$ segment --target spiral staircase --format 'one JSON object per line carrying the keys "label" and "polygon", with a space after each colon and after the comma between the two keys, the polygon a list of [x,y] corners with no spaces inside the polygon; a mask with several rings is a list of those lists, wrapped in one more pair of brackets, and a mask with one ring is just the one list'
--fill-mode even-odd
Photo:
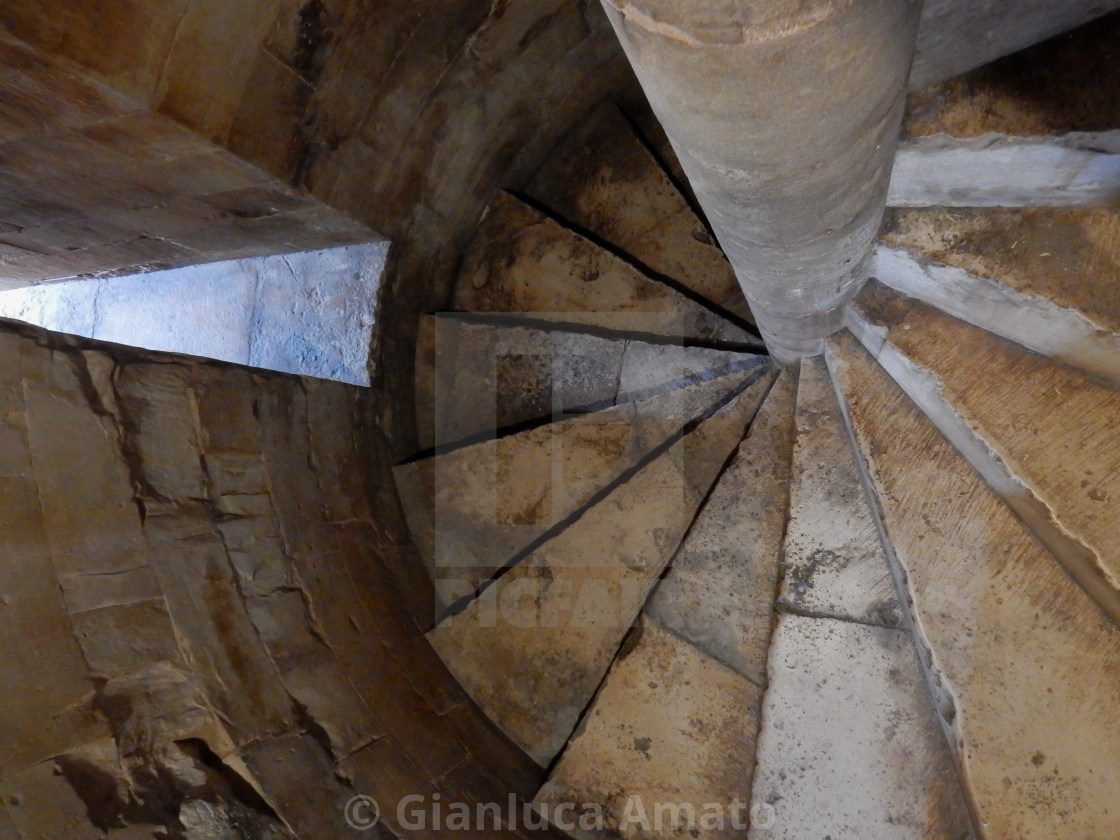
{"label": "spiral staircase", "polygon": [[[548,773],[533,805],[573,838],[1112,838],[1120,836],[1120,504],[1120,307],[1120,217],[1116,210],[1120,134],[1088,61],[1060,42],[913,95],[871,281],[822,356],[783,370],[769,361],[729,268],[685,187],[669,148],[648,122],[606,101],[569,134],[524,191],[496,195],[477,226],[446,311],[424,316],[415,369],[420,452],[395,470],[416,547],[437,587],[436,621],[427,638],[461,685],[497,726]],[[1018,73],[1041,83],[1051,105],[1024,102],[1004,82]]]}

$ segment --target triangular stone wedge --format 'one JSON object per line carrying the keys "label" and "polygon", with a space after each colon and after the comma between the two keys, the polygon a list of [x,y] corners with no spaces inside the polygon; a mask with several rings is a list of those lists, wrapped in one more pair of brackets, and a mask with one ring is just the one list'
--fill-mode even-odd
{"label": "triangular stone wedge", "polygon": [[829,366],[845,397],[846,410],[877,497],[897,579],[903,582],[922,658],[943,724],[953,745],[976,820],[984,837],[1038,840],[1060,837],[1072,840],[1120,836],[1120,811],[1115,804],[1120,782],[1120,631],[1063,571],[955,449],[852,337],[843,333],[828,341]]}
{"label": "triangular stone wedge", "polygon": [[1053,554],[1115,620],[1120,622],[1120,447],[1120,392],[1001,338],[948,316],[931,306],[873,284],[860,295],[848,316],[853,329],[901,386],[1050,549]]}
{"label": "triangular stone wedge", "polygon": [[872,263],[872,275],[894,289],[931,304],[960,319],[1100,378],[1120,388],[1120,210],[1097,207],[1072,210],[1059,208],[898,210],[890,214]]}
{"label": "triangular stone wedge", "polygon": [[[534,806],[556,827],[581,840],[624,837],[667,838],[689,837],[704,840],[743,838],[750,819],[748,796],[754,758],[760,688],[644,614],[636,631],[616,659],[588,714],[567,746],[552,775],[534,799]],[[576,813],[564,803],[580,803]]]}
{"label": "triangular stone wedge", "polygon": [[912,638],[904,624],[888,562],[864,491],[862,479],[823,359],[817,358],[801,362],[789,521],[785,542],[781,609],[767,662],[768,686],[764,700],[752,800],[757,837],[797,840],[808,837],[967,837],[970,832],[968,805],[957,779],[953,759],[930,699]]}
{"label": "triangular stone wedge", "polygon": [[645,610],[664,626],[760,686],[765,684],[766,655],[774,619],[774,600],[779,578],[779,561],[786,522],[797,376],[788,370],[780,375],[733,459],[718,481],[664,579],[650,598]]}
{"label": "triangular stone wedge", "polygon": [[488,208],[465,258],[453,295],[453,308],[472,313],[517,312],[524,317],[555,323],[588,325],[619,332],[657,335],[756,346],[759,339],[664,284],[647,276],[618,257],[504,192]]}
{"label": "triangular stone wedge", "polygon": [[[427,637],[457,680],[500,729],[542,766],[548,766],[569,738],[656,581],[675,551],[726,459],[739,443],[755,407],[753,397],[739,396],[666,447],[559,534],[538,547],[484,591],[465,611],[439,624]],[[689,458],[688,452],[707,453],[705,458]]]}
{"label": "triangular stone wedge", "polygon": [[732,268],[693,209],[614,103],[608,101],[599,106],[554,150],[527,190],[531,196],[564,218],[634,258],[653,271],[677,281],[705,299],[746,321],[752,317]]}
{"label": "triangular stone wedge", "polygon": [[575,417],[396,467],[393,472],[414,543],[437,585],[437,611],[474,592],[532,542],[573,515],[602,490],[637,465],[695,418],[702,416],[749,384],[741,399],[751,417],[775,378],[772,366],[761,366],[590,414]]}
{"label": "triangular stone wedge", "polygon": [[450,316],[422,317],[415,375],[418,425],[423,449],[459,445],[523,425],[562,417],[567,412],[585,413],[765,363],[765,356],[673,343],[657,343],[564,330],[525,326],[516,316],[481,322]]}

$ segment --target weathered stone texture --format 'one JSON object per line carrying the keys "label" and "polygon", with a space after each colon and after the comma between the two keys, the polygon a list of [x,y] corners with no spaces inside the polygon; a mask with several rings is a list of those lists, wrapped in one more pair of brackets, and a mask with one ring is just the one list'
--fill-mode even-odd
{"label": "weathered stone texture", "polygon": [[[369,230],[283,184],[270,175],[91,78],[63,59],[48,58],[0,29],[0,65],[6,69],[0,85],[0,156],[4,165],[0,203],[0,287],[11,288],[68,277],[132,273],[210,261],[359,243],[375,238]],[[9,17],[18,11],[5,7]]]}
{"label": "weathered stone texture", "polygon": [[[359,783],[383,796],[389,807],[421,783],[432,785],[454,770],[471,777],[479,800],[498,800],[510,789],[531,797],[539,771],[484,721],[418,633],[393,582],[412,580],[393,571],[396,508],[372,509],[370,487],[391,481],[387,457],[356,430],[373,428],[364,390],[162,357],[140,360],[115,348],[78,348],[30,331],[0,333],[0,387],[10,433],[1,440],[0,510],[10,566],[1,598],[4,671],[12,682],[0,703],[9,727],[0,760],[0,789],[5,792],[0,837],[144,838],[169,819],[208,838],[251,824],[266,838],[351,836],[340,809],[321,811],[312,824],[291,790],[315,791],[312,765],[326,768],[319,783],[344,803],[356,790],[337,783],[337,763],[384,741],[390,732],[413,734],[389,747],[415,776],[362,776]],[[285,770],[257,756],[286,754],[293,737],[319,757]],[[116,794],[101,796],[96,780],[116,774],[122,780]],[[148,782],[167,775],[188,780],[185,792]],[[269,806],[228,781],[239,776],[257,789]],[[490,776],[487,767],[510,768],[512,778]],[[30,811],[54,801],[50,815]]]}
{"label": "weathered stone texture", "polygon": [[465,447],[418,462],[397,467],[394,473],[408,519],[413,539],[430,574],[441,583],[439,608],[473,591],[549,530],[557,527],[692,421],[753,379],[760,379],[745,397],[760,402],[773,378],[761,369],[747,373],[737,373],[603,411],[562,420],[524,432]]}
{"label": "weathered stone texture", "polygon": [[496,723],[543,767],[547,766],[565,744],[661,572],[676,551],[694,515],[730,453],[737,446],[756,407],[753,400],[742,395],[661,452],[568,527],[529,554],[493,584],[463,612],[444,621],[428,634],[435,648],[465,688]]}
{"label": "weathered stone texture", "polygon": [[469,312],[519,313],[524,317],[546,321],[595,326],[609,330],[647,332],[668,337],[750,343],[752,336],[661,282],[646,275],[617,256],[506,193],[501,193],[489,206],[463,262],[452,300],[453,308]]}
{"label": "weathered stone texture", "polygon": [[713,490],[666,575],[652,595],[645,609],[653,618],[706,653],[760,686],[765,685],[765,664],[771,633],[782,543],[788,509],[790,466],[797,381],[792,372],[784,372],[773,386],[734,457]]}
{"label": "weathered stone texture", "polygon": [[1120,815],[1115,810],[1120,729],[1113,720],[1120,691],[1115,676],[1120,668],[1120,633],[891,379],[849,335],[830,341],[831,364],[845,395],[857,439],[879,496],[885,528],[905,578],[925,667],[929,670],[938,708],[956,751],[977,819],[992,838],[1096,838],[1120,831]]}

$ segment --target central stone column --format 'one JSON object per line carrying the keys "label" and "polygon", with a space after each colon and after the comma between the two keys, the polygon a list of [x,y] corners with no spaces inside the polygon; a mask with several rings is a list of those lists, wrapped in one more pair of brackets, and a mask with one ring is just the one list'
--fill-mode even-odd
{"label": "central stone column", "polygon": [[771,353],[784,365],[823,351],[823,338],[840,328],[843,307],[865,282],[870,249],[884,209],[922,0],[602,0],[615,30],[736,273]]}

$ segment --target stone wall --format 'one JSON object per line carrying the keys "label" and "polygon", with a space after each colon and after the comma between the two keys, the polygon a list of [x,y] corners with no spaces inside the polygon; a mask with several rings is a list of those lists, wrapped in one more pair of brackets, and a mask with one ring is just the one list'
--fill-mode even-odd
{"label": "stone wall", "polygon": [[381,801],[386,831],[400,797],[444,792],[447,801],[503,801],[511,790],[531,799],[540,772],[496,732],[451,679],[420,633],[430,620],[432,596],[395,502],[384,444],[367,389],[156,355],[8,327],[0,332],[0,430],[1,648],[7,687],[0,697],[5,743],[0,755],[0,838],[146,837],[152,826],[168,825],[172,837],[201,838],[218,829],[249,837],[352,838],[341,809],[358,792]]}

